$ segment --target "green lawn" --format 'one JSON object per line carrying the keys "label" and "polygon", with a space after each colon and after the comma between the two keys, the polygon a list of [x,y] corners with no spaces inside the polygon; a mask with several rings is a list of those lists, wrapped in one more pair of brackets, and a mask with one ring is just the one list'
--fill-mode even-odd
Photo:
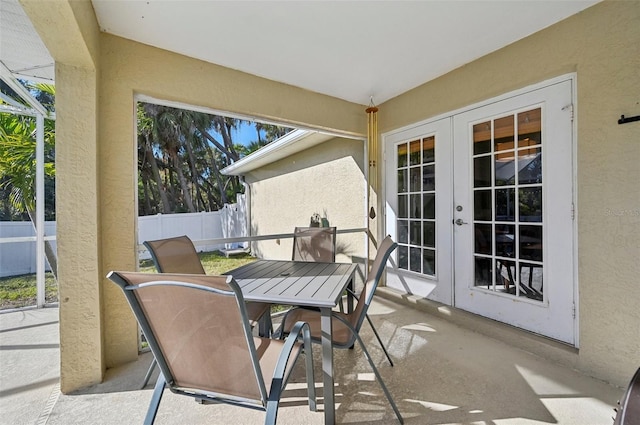
{"label": "green lawn", "polygon": [[[199,253],[200,259],[207,274],[212,275],[219,275],[233,269],[256,260],[256,258],[246,254],[238,255],[228,258],[217,251],[213,252],[209,252]],[[155,272],[155,268],[152,260],[142,260],[140,263],[140,272]]]}
{"label": "green lawn", "polygon": [[[36,274],[25,275],[0,278],[0,309],[8,309],[32,306],[36,305]],[[223,273],[250,262],[255,261],[255,258],[247,254],[240,255],[227,258],[218,252],[208,252],[199,254],[200,258],[207,273],[213,275]],[[46,273],[45,282],[46,293],[45,298],[47,303],[54,303],[58,301],[58,289],[56,281],[51,273]],[[155,268],[151,260],[143,260],[140,264],[140,271],[145,272],[155,272]]]}
{"label": "green lawn", "polygon": [[[37,303],[36,274],[24,275],[0,278],[0,309],[10,309],[31,306],[35,306]],[[51,273],[45,273],[45,299],[46,303],[54,303],[58,301],[58,289],[56,281]]]}

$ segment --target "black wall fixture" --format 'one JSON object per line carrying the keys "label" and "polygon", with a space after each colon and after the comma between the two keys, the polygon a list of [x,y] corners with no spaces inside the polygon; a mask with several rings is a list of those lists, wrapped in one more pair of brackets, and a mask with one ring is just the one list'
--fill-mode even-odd
{"label": "black wall fixture", "polygon": [[618,124],[623,124],[636,121],[640,121],[640,115],[632,117],[626,117],[623,115],[622,114],[619,120],[618,119]]}

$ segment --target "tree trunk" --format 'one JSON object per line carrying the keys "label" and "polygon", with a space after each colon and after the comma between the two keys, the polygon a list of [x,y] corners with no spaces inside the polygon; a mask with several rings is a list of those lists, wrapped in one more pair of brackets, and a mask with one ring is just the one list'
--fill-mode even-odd
{"label": "tree trunk", "polygon": [[152,188],[150,187],[150,183],[148,178],[145,172],[142,183],[144,194],[144,215],[149,215],[153,214],[153,208],[151,203],[153,194]]}
{"label": "tree trunk", "polygon": [[216,162],[216,157],[214,152],[210,152],[211,156],[211,163],[214,170],[214,174],[216,178],[218,188],[220,195],[220,199],[223,205],[226,203],[228,203],[225,189],[219,169]]}
{"label": "tree trunk", "polygon": [[[200,185],[198,179],[199,176],[196,165],[196,160],[190,141],[189,143],[190,138],[185,138],[185,147],[188,155],[189,161],[189,167],[191,175],[191,179],[190,179],[195,190],[196,200],[198,203],[202,198],[200,190]],[[190,130],[190,135],[194,136],[195,125],[191,125]],[[197,208],[196,212],[200,210]]]}
{"label": "tree trunk", "polygon": [[239,158],[239,156],[235,150],[230,134],[230,130],[231,126],[227,123],[223,117],[216,116],[215,119],[221,121],[219,131],[223,138],[223,140],[228,151],[232,154],[232,157],[236,162]]}
{"label": "tree trunk", "polygon": [[179,156],[173,152],[172,157],[177,176],[178,176],[180,187],[181,187],[185,202],[189,211],[193,213],[196,212],[193,204],[191,195],[184,174],[183,174]]}
{"label": "tree trunk", "polygon": [[170,205],[170,210],[164,213],[175,213],[179,204],[179,200],[175,190],[175,182],[172,162],[170,158],[167,158],[168,154],[164,153],[166,161],[162,162],[164,168],[163,187],[166,188]]}
{"label": "tree trunk", "polygon": [[208,202],[209,207],[209,211],[215,211],[220,209],[218,202],[218,200],[215,196],[215,189],[213,185],[208,181],[204,181],[203,188],[206,194]]}
{"label": "tree trunk", "polygon": [[151,143],[147,137],[145,137],[146,141],[145,152],[147,159],[151,166],[152,173],[158,189],[162,203],[163,209],[163,213],[167,214],[171,212],[171,208],[159,171],[156,158],[153,152],[151,147]]}
{"label": "tree trunk", "polygon": [[203,129],[196,125],[196,126],[203,136],[208,140],[221,152],[223,153],[233,161],[238,161],[239,157],[235,150],[230,150],[224,145],[220,144],[216,139]]}

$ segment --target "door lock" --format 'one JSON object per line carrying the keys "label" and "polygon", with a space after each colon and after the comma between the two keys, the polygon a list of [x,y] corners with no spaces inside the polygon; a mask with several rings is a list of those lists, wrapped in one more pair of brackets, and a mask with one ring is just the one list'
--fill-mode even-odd
{"label": "door lock", "polygon": [[468,223],[463,221],[463,219],[459,218],[454,221],[454,223],[459,226],[460,226],[464,224],[468,224]]}

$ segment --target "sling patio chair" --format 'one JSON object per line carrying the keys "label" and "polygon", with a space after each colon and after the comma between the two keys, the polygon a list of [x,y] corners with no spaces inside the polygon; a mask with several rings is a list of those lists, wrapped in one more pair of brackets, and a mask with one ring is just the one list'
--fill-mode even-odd
{"label": "sling patio chair", "polygon": [[[292,260],[298,261],[335,262],[336,246],[336,227],[325,228],[309,227],[296,227],[294,231],[293,255]],[[367,313],[366,318],[372,328],[378,341],[386,355],[389,362],[393,367],[393,362],[388,354],[386,349],[371,319]],[[351,284],[347,289],[348,297],[358,298],[353,292]],[[345,312],[341,301],[339,307],[341,312]],[[320,310],[313,307],[300,307],[311,310]],[[349,300],[349,309],[351,306],[351,301]]]}
{"label": "sling patio chair", "polygon": [[[295,227],[294,231],[292,261],[321,262],[335,262],[336,250],[336,227]],[[319,310],[314,307],[302,307],[313,310]],[[339,305],[340,311],[343,311],[342,301]]]}
{"label": "sling patio chair", "polygon": [[286,341],[253,336],[242,291],[232,276],[214,276],[187,274],[156,274],[112,271],[106,276],[121,288],[139,324],[143,330],[160,369],[144,424],[153,425],[166,385],[175,394],[189,396],[204,403],[224,403],[266,411],[265,424],[275,424],[281,397],[295,363],[301,352],[305,353],[309,406],[311,411],[316,411],[316,402],[309,328],[306,323],[295,323]]}
{"label": "sling patio chair", "polygon": [[336,227],[295,227],[294,231],[292,260],[297,261],[326,262],[335,262],[336,246]]}
{"label": "sling patio chair", "polygon": [[[345,349],[351,348],[357,340],[361,348],[398,419],[403,424],[403,420],[393,400],[359,334],[371,302],[384,270],[387,260],[397,245],[388,235],[380,244],[372,266],[360,295],[356,297],[357,303],[353,312],[345,313],[336,311],[332,312],[332,344],[334,348]],[[283,316],[281,325],[276,334],[282,338],[294,330],[296,324],[299,320],[308,323],[310,327],[312,342],[321,343],[321,315],[319,311],[310,310],[302,308],[293,308]],[[381,341],[377,331],[372,327],[376,336],[382,347],[387,359],[391,362],[389,355]]]}
{"label": "sling patio chair", "polygon": [[[204,274],[206,274],[201,262],[194,244],[188,236],[180,236],[169,238],[143,242],[150,253],[156,269],[158,273]],[[252,326],[259,325],[259,335],[265,337],[270,336],[272,328],[271,319],[271,305],[267,303],[252,302],[248,302],[246,307],[249,319]],[[142,388],[146,386],[157,364],[153,360],[143,381]]]}

